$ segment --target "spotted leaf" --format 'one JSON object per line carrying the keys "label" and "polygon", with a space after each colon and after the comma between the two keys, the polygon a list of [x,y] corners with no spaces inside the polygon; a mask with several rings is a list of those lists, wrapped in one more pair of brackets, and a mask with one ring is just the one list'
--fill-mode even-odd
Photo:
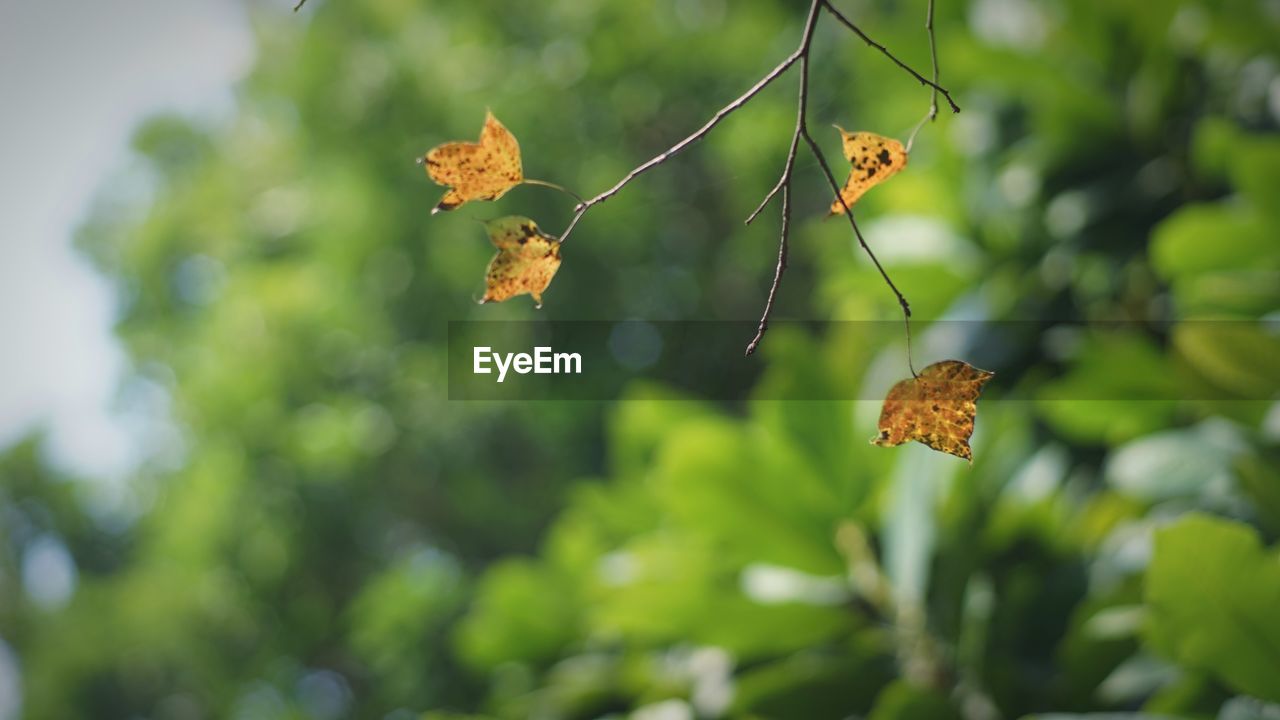
{"label": "spotted leaf", "polygon": [[541,308],[541,296],[552,280],[561,262],[560,243],[557,238],[542,233],[534,221],[522,216],[509,216],[484,223],[489,238],[498,251],[489,264],[486,274],[486,292],[480,302],[501,302],[515,296],[528,293]]}
{"label": "spotted leaf", "polygon": [[918,441],[933,449],[972,461],[969,439],[974,429],[977,399],[985,384],[994,374],[957,360],[946,360],[926,367],[917,377],[899,382],[892,387],[885,399],[879,421],[879,435],[871,440],[872,444],[889,447],[912,441]]}
{"label": "spotted leaf", "polygon": [[477,143],[465,142],[453,142],[440,145],[427,152],[424,158],[426,170],[430,178],[438,184],[450,186],[432,213],[452,210],[472,200],[495,200],[524,180],[519,145],[514,135],[489,112]]}
{"label": "spotted leaf", "polygon": [[908,156],[902,144],[897,140],[869,132],[848,132],[837,126],[842,138],[843,153],[851,165],[851,172],[840,194],[844,202],[839,199],[833,201],[830,211],[831,215],[842,214],[846,205],[850,208],[870,189],[903,169],[907,165]]}

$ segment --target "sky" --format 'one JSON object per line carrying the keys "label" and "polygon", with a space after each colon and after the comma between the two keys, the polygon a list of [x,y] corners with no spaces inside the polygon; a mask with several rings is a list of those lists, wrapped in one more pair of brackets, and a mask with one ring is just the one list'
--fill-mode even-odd
{"label": "sky", "polygon": [[111,288],[72,247],[72,239],[97,192],[130,165],[128,145],[133,129],[146,117],[164,110],[204,116],[231,108],[233,84],[249,70],[254,48],[243,5],[227,0],[120,0],[113,2],[0,0],[0,163],[0,449],[40,428],[47,432],[49,459],[57,466],[85,479],[121,477],[139,462],[142,449],[136,432],[112,409],[125,369],[125,358],[111,332],[116,313]]}

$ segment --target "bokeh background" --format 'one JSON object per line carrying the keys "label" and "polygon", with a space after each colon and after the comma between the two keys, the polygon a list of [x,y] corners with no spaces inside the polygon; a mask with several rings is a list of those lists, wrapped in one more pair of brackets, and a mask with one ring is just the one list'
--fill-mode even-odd
{"label": "bokeh background", "polygon": [[[696,127],[794,48],[807,3],[757,0],[479,2],[455,0],[310,0],[301,13],[261,0],[250,3],[4,3],[4,323],[0,481],[0,718],[748,718],[1000,719],[1052,713],[1211,718],[1280,718],[1280,335],[1280,6],[1272,0],[943,0],[936,21],[943,80],[964,110],[922,130],[908,169],[858,204],[867,235],[917,313],[917,364],[931,362],[930,322],[966,320],[967,358],[1000,371],[980,406],[974,465],[918,447],[874,448],[876,401],[780,402],[779,395],[852,398],[871,377],[903,376],[903,346],[852,322],[810,332],[782,327],[765,340],[758,387],[734,403],[638,381],[614,402],[449,402],[445,343],[448,320],[750,320],[758,315],[775,261],[777,207],[748,229],[741,222],[776,178],[790,137],[796,77],[785,77],[690,151],[640,179],[582,221],[541,311],[526,300],[476,306],[490,249],[476,220],[520,212],[557,233],[573,205],[545,188],[517,188],[499,202],[430,217],[440,191],[412,161],[435,143],[474,136],[488,107],[521,139],[527,173],[593,194]],[[841,223],[821,221],[829,196],[813,159],[800,157],[793,255],[776,316],[806,320],[893,321],[898,307]],[[833,160],[839,139],[829,122],[904,137],[928,106],[928,92],[828,18],[815,36],[811,122]],[[923,2],[839,1],[848,16],[918,69],[929,66]]]}

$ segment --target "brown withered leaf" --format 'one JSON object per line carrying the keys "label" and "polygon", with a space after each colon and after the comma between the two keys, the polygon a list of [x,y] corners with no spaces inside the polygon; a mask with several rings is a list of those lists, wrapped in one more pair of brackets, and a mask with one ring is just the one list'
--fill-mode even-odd
{"label": "brown withered leaf", "polygon": [[534,221],[522,216],[509,216],[484,223],[491,242],[499,250],[490,262],[486,272],[486,292],[480,302],[501,302],[521,294],[530,294],[540,308],[542,303],[541,295],[549,285],[561,263],[560,244],[557,238],[542,233]]}
{"label": "brown withered leaf", "polygon": [[426,170],[430,178],[439,185],[451,186],[431,213],[452,210],[472,200],[495,200],[524,180],[519,145],[514,135],[497,120],[491,112],[487,112],[485,122],[477,143],[465,142],[453,142],[440,145],[427,152],[424,158]]}
{"label": "brown withered leaf", "polygon": [[841,192],[844,204],[838,199],[833,201],[830,211],[832,215],[843,213],[846,205],[851,209],[865,192],[903,169],[907,165],[908,156],[902,144],[897,140],[869,132],[848,132],[837,126],[842,138],[843,154],[852,166],[851,172]]}
{"label": "brown withered leaf", "polygon": [[925,367],[917,377],[901,381],[894,385],[886,396],[878,424],[879,435],[871,440],[872,444],[889,447],[915,440],[933,449],[972,461],[972,454],[968,441],[974,429],[976,402],[984,385],[995,374],[956,360],[946,360]]}

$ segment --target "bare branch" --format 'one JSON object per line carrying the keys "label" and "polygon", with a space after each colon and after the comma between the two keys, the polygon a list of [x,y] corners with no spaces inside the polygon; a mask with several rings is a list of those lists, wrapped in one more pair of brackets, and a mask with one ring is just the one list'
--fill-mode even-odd
{"label": "bare branch", "polygon": [[939,92],[945,97],[953,112],[958,113],[961,109],[953,100],[948,90],[937,83],[926,78],[895,56],[883,45],[873,40],[857,26],[853,23],[827,0],[821,0],[821,4],[829,13],[863,40],[870,46],[874,47],[925,86],[930,86],[935,92]]}
{"label": "bare branch", "polygon": [[796,122],[788,152],[780,178],[753,213],[747,218],[746,223],[750,224],[778,192],[782,192],[782,216],[778,258],[773,279],[756,334],[744,350],[747,357],[753,354],[763,339],[787,263],[791,212],[791,187],[795,161],[801,136],[806,132],[809,74],[809,54],[821,0],[815,0],[806,23],[800,46],[797,51],[800,55],[800,73]]}
{"label": "bare branch", "polygon": [[[577,205],[574,217],[560,239],[561,244],[568,237],[583,215],[592,207],[607,200],[640,175],[663,163],[705,136],[727,116],[747,103],[762,90],[788,70],[802,56],[799,48],[786,58],[742,95],[722,108],[706,123],[696,131],[671,147],[632,170],[611,188]],[[815,0],[815,6],[822,0]]]}
{"label": "bare branch", "polygon": [[938,61],[936,38],[934,27],[934,12],[935,4],[934,0],[928,0],[925,26],[929,37],[931,58],[933,86],[931,96],[930,119],[936,118],[937,112],[938,85],[940,78],[940,71]]}
{"label": "bare branch", "polygon": [[[753,212],[748,216],[744,222],[745,225],[749,225],[754,221],[770,202],[782,189],[788,177],[785,172],[777,182],[765,196]],[[793,139],[792,148],[789,154],[788,162],[795,151],[796,143],[794,140],[798,140],[798,135]]]}
{"label": "bare branch", "polygon": [[934,0],[930,0],[927,20],[933,61],[933,81],[926,79],[864,33],[826,0],[812,0],[799,46],[743,94],[719,110],[700,128],[674,145],[629,172],[612,187],[589,199],[578,203],[573,216],[560,238],[562,244],[590,209],[612,197],[638,176],[660,165],[704,137],[731,113],[742,107],[795,64],[801,63],[796,124],[781,176],[759,205],[745,221],[749,225],[776,195],[782,194],[782,211],[778,258],[773,279],[756,335],[747,346],[745,354],[750,355],[757,349],[765,334],[787,264],[791,223],[793,174],[800,141],[803,138],[816,158],[841,205],[858,241],[896,297],[903,312],[907,341],[908,364],[912,374],[916,374],[911,360],[910,311],[909,303],[893,282],[863,237],[853,215],[840,192],[840,188],[825,158],[807,128],[807,114],[810,48],[820,11],[824,9],[869,44],[876,48],[923,84],[932,87],[929,120],[937,115],[937,94],[942,93],[955,113],[960,111],[947,90],[938,84],[938,70],[932,23]]}
{"label": "bare branch", "polygon": [[781,218],[781,230],[778,257],[773,279],[762,316],[755,335],[745,349],[745,355],[750,356],[755,352],[761,342],[768,327],[768,322],[781,282],[782,276],[786,269],[789,244],[789,236],[791,213],[791,184],[789,176],[787,182],[783,184],[781,192],[782,203]]}
{"label": "bare branch", "polygon": [[293,12],[298,12],[308,0],[298,0],[297,4],[293,8]]}

